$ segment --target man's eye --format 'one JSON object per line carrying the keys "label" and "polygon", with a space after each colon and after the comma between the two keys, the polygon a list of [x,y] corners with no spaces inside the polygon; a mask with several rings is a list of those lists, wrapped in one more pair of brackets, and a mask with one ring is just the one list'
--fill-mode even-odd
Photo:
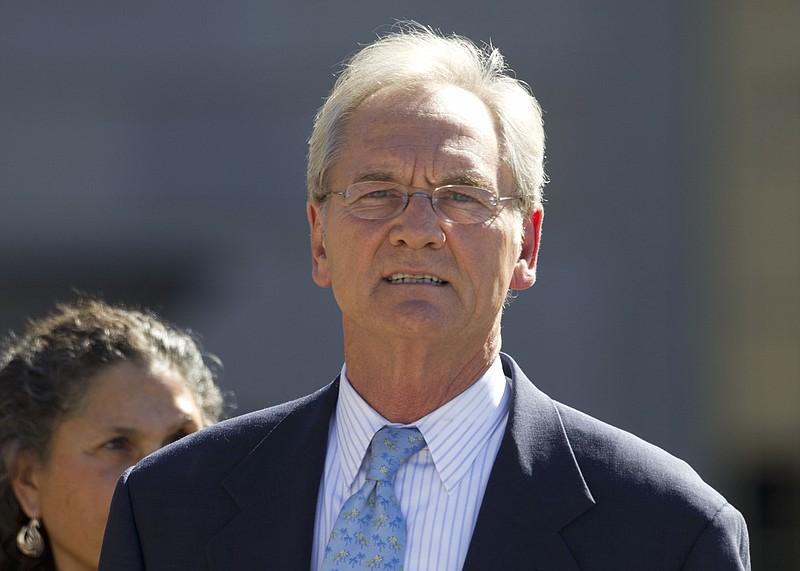
{"label": "man's eye", "polygon": [[442,194],[440,200],[456,203],[473,203],[480,202],[476,197],[470,194],[464,192],[460,192],[456,190],[451,190]]}
{"label": "man's eye", "polygon": [[456,192],[452,192],[449,199],[455,202],[475,202],[476,198],[467,194]]}
{"label": "man's eye", "polygon": [[365,194],[360,198],[364,199],[381,199],[386,198],[390,196],[390,192],[387,188],[382,190],[376,190],[369,192]]}

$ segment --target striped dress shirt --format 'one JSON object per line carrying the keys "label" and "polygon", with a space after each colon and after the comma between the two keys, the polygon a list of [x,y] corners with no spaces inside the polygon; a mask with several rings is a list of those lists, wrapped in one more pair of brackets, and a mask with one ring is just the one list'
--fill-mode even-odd
{"label": "striped dress shirt", "polygon": [[[408,528],[404,564],[405,571],[459,571],[463,566],[486,486],[508,419],[510,388],[498,357],[484,375],[466,391],[413,424],[420,430],[428,446],[414,456],[398,470],[394,486]],[[346,379],[346,364],[342,370],[338,402],[330,424],[325,465],[318,496],[311,571],[319,569],[331,529],[344,502],[365,483],[365,456],[374,433],[384,426],[405,426],[387,421],[361,398]]]}

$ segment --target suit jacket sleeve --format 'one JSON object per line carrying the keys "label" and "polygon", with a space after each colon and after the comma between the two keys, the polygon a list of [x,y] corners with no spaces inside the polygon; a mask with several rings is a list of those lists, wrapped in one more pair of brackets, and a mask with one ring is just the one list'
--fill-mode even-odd
{"label": "suit jacket sleeve", "polygon": [[698,539],[692,548],[683,567],[684,571],[707,571],[711,570],[728,571],[749,571],[751,567],[749,553],[749,543],[748,534],[744,518],[731,504],[725,504],[715,515]]}

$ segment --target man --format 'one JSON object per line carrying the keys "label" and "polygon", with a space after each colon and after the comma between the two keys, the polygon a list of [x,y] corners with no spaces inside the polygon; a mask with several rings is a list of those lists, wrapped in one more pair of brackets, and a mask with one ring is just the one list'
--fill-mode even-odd
{"label": "man", "polygon": [[313,278],[318,285],[331,288],[342,315],[346,363],[336,381],[307,398],[231,420],[154,455],[124,477],[114,499],[100,567],[102,571],[200,569],[401,569],[409,571],[543,569],[749,569],[747,530],[742,516],[684,463],[651,445],[556,402],[534,387],[510,357],[501,353],[501,317],[508,290],[524,290],[534,283],[543,217],[542,201],[544,137],[539,106],[523,85],[510,77],[496,49],[479,50],[468,41],[409,25],[364,48],[349,62],[317,117],[310,143],[307,183]]}

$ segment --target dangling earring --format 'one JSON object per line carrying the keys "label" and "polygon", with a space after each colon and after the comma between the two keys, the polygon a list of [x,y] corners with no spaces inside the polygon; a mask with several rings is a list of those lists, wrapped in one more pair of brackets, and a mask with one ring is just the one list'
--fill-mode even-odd
{"label": "dangling earring", "polygon": [[38,517],[33,517],[28,524],[22,526],[16,537],[16,543],[19,550],[23,555],[33,558],[38,558],[44,553],[44,539],[39,530],[40,524]]}

